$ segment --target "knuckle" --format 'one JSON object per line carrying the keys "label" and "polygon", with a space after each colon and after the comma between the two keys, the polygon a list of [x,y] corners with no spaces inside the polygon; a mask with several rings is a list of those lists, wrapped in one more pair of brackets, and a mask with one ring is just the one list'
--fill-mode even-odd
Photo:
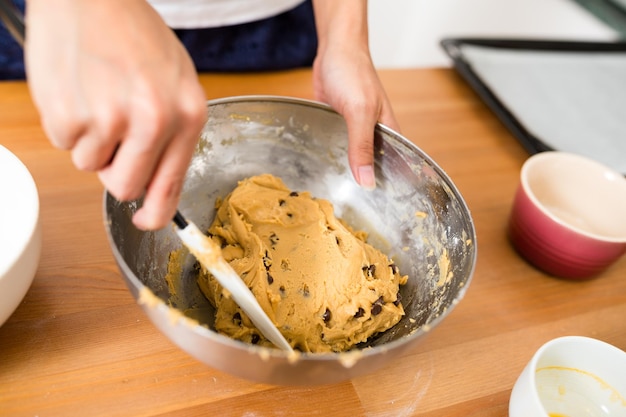
{"label": "knuckle", "polygon": [[163,181],[159,183],[156,190],[152,189],[162,202],[170,202],[176,200],[182,189],[182,178],[171,177],[167,181]]}
{"label": "knuckle", "polygon": [[55,109],[42,118],[42,126],[51,143],[58,149],[69,150],[73,148],[80,136],[86,129],[86,125],[85,121],[77,118],[68,112],[61,109]]}
{"label": "knuckle", "polygon": [[157,143],[164,133],[171,129],[172,123],[172,118],[170,112],[165,109],[165,107],[157,103],[144,109],[138,119],[134,119],[133,121],[136,125],[135,127],[140,133],[141,138],[146,147],[150,148]]}
{"label": "knuckle", "polygon": [[104,184],[109,193],[111,193],[117,200],[122,201],[129,201],[134,200],[141,197],[142,193],[134,188],[129,184],[123,181],[112,181],[107,184]]}
{"label": "knuckle", "polygon": [[156,88],[148,85],[139,85],[129,101],[127,110],[129,127],[136,135],[141,135],[145,139],[155,136],[171,123],[170,119],[171,115],[167,103],[158,92]]}
{"label": "knuckle", "polygon": [[71,152],[72,161],[74,165],[78,170],[83,171],[93,171],[96,169],[95,165],[92,160],[91,160],[81,152],[77,148]]}
{"label": "knuckle", "polygon": [[131,180],[132,176],[125,175],[116,171],[107,170],[105,171],[99,171],[98,175],[101,182],[110,194],[120,201],[129,201],[137,199],[143,195],[143,185],[136,184]]}
{"label": "knuckle", "polygon": [[197,130],[203,126],[207,118],[207,110],[206,99],[203,90],[199,85],[195,84],[187,87],[185,93],[179,96],[181,99],[178,105],[181,116],[186,124],[190,129]]}
{"label": "knuckle", "polygon": [[372,116],[377,116],[379,112],[380,107],[377,100],[370,99],[366,97],[361,98],[361,99],[354,103],[355,110],[365,115]]}
{"label": "knuckle", "polygon": [[189,126],[194,130],[198,130],[203,127],[206,122],[207,118],[207,113],[206,106],[203,102],[199,105],[186,106],[183,110],[184,119]]}
{"label": "knuckle", "polygon": [[115,106],[99,106],[93,113],[92,129],[95,131],[99,141],[106,143],[113,141],[118,141],[122,135],[127,123],[127,117],[123,109]]}

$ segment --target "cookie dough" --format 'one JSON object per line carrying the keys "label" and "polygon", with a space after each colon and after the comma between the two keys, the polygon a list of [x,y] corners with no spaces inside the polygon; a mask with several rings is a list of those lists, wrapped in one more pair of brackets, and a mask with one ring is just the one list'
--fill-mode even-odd
{"label": "cookie dough", "polygon": [[[295,192],[287,188],[280,178],[266,174],[245,179],[222,201],[217,204],[216,216],[208,231],[210,237],[220,245],[225,259],[248,285],[265,311],[278,327],[293,348],[305,352],[341,352],[396,324],[404,314],[398,287],[406,283],[407,277],[400,274],[395,264],[385,255],[367,243],[365,232],[356,232],[334,216],[332,203],[312,197],[309,192]],[[216,308],[215,330],[232,337],[250,343],[271,346],[208,271],[201,270],[198,281],[203,293]]]}

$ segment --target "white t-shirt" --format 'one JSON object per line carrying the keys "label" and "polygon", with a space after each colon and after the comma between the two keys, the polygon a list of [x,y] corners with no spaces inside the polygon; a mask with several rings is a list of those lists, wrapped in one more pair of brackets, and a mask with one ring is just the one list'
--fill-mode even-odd
{"label": "white t-shirt", "polygon": [[205,28],[233,25],[259,20],[273,16],[294,8],[304,0],[147,0],[163,18],[168,26],[175,29],[182,29]]}

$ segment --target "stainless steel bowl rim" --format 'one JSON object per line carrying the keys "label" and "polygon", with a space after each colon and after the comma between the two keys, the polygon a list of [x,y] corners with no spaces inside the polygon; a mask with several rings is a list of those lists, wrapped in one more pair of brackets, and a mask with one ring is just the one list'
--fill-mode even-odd
{"label": "stainless steel bowl rim", "polygon": [[[392,350],[429,331],[445,318],[464,296],[473,278],[478,250],[474,249],[471,261],[471,267],[463,288],[458,293],[444,314],[436,317],[410,334],[399,339],[393,340],[380,346],[369,347],[358,350],[359,357],[365,357],[382,353]],[[475,247],[477,243],[475,226],[469,208],[453,182],[443,169],[431,158],[412,142],[397,132],[378,122],[375,129],[385,132],[406,147],[410,148],[425,160],[447,184],[457,200],[469,217],[470,237]],[[184,325],[193,332],[204,337],[217,340],[223,344],[236,349],[258,354],[264,357],[286,358],[288,354],[281,350],[252,345],[222,335],[200,324],[192,325],[185,321]],[[337,114],[330,106],[314,100],[274,95],[243,95],[209,100],[207,102],[207,109],[215,105],[246,102],[270,102],[291,103],[310,107],[314,107]],[[128,279],[133,284],[129,288],[137,300],[143,288],[148,288],[135,275],[125,262],[118,262],[118,266],[124,270]],[[354,350],[342,353],[300,353],[298,361],[311,361],[329,360],[336,361],[342,355],[351,354]],[[116,260],[123,259],[122,255],[115,244],[110,228],[105,227],[108,239]],[[155,308],[164,314],[173,309],[161,300]],[[104,219],[107,219],[106,204],[108,192],[104,190],[103,209]],[[143,305],[144,309],[151,308]]]}

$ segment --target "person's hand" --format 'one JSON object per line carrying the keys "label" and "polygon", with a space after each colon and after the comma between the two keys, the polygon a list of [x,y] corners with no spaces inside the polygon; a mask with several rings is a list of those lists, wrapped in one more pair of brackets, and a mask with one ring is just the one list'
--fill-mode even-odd
{"label": "person's hand", "polygon": [[399,132],[399,127],[392,110],[391,105],[379,80],[369,55],[353,48],[342,48],[342,46],[333,46],[327,48],[323,54],[318,55],[314,64],[314,90],[316,99],[327,103],[343,116],[346,121],[348,133],[348,153],[349,163],[354,177],[361,186],[368,189],[375,188],[373,145],[374,132],[376,123],[380,122]]}
{"label": "person's hand", "polygon": [[348,152],[349,162],[354,178],[362,187],[370,189],[375,187],[373,145],[375,123],[380,122],[399,132],[399,126],[395,118],[390,102],[378,77],[369,52],[367,24],[367,6],[366,1],[315,0],[314,4],[318,28],[319,47],[313,68],[313,78],[315,98],[328,104],[345,118],[348,131]]}
{"label": "person's hand", "polygon": [[143,0],[29,0],[27,4],[25,56],[28,82],[34,102],[40,112],[43,128],[54,146],[71,151],[72,161],[79,170],[95,171],[107,190],[117,199],[125,201],[144,196],[144,203],[132,220],[140,229],[158,229],[170,223],[177,206],[182,185],[199,133],[206,119],[206,101],[192,62],[183,46],[152,7]]}

